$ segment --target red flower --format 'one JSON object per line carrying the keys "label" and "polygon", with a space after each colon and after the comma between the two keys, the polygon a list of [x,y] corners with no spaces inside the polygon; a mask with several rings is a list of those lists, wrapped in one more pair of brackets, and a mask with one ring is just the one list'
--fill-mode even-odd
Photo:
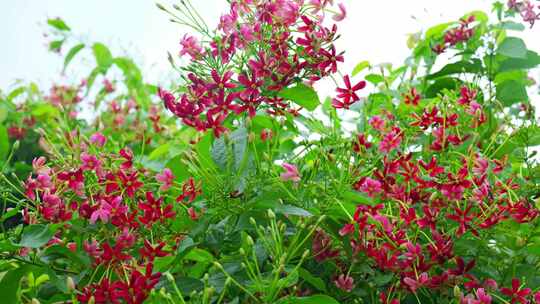
{"label": "red flower", "polygon": [[174,206],[168,205],[164,208],[162,208],[163,199],[162,197],[156,200],[151,192],[146,192],[146,202],[140,201],[138,205],[139,209],[143,210],[143,216],[139,216],[139,220],[145,225],[150,226],[156,222],[159,221],[163,222],[166,219],[174,217],[176,213],[172,210]]}
{"label": "red flower", "polygon": [[509,288],[501,288],[500,291],[505,295],[511,297],[511,303],[516,303],[518,302],[524,304],[529,303],[529,302],[526,297],[531,293],[531,289],[530,288],[526,288],[522,289],[520,285],[520,280],[516,278],[512,278],[512,285],[511,289]]}
{"label": "red flower", "polygon": [[246,88],[239,94],[244,98],[248,98],[252,96],[258,97],[260,93],[259,88],[263,87],[264,81],[260,79],[257,79],[257,75],[254,71],[250,79],[247,74],[240,74],[238,77],[238,81]]}
{"label": "red flower", "polygon": [[168,255],[169,255],[169,253],[161,249],[166,245],[164,242],[160,242],[156,247],[153,247],[151,243],[146,240],[144,242],[144,247],[140,249],[140,253],[143,258],[147,258],[151,263],[156,257],[164,257]]}
{"label": "red flower", "polygon": [[335,285],[340,289],[347,292],[351,292],[354,287],[355,287],[354,280],[353,278],[349,276],[344,274],[340,274],[337,279],[334,280]]}
{"label": "red flower", "polygon": [[67,182],[69,188],[79,195],[82,195],[82,191],[84,187],[84,178],[82,169],[78,169],[77,171],[63,172],[59,173],[57,177],[60,180]]}
{"label": "red flower", "polygon": [[[470,224],[474,218],[474,215],[469,215],[470,210],[471,212],[472,205],[469,205],[463,212],[460,208],[454,207],[454,214],[448,214],[446,217],[451,220],[458,222],[459,226],[458,231],[457,229],[456,234],[458,237],[462,235],[466,232],[471,228]],[[476,230],[472,229],[473,234],[477,234]]]}
{"label": "red flower", "polygon": [[338,92],[337,99],[333,99],[332,105],[336,108],[343,108],[347,109],[353,104],[360,99],[356,93],[356,91],[363,89],[366,85],[366,81],[361,81],[356,84],[352,86],[348,75],[345,75],[343,79],[344,80],[345,88],[337,88],[336,91]]}
{"label": "red flower", "polygon": [[121,165],[121,168],[124,170],[128,170],[132,168],[133,164],[133,152],[127,147],[125,148],[120,150],[119,153],[125,160]]}
{"label": "red flower", "polygon": [[[336,51],[334,45],[332,45],[329,51],[322,49],[319,51],[325,58],[325,60],[319,64],[319,69],[324,72],[327,73],[327,72],[336,73],[337,71],[337,63],[340,62],[344,62],[344,58],[342,54],[336,54]],[[329,71],[325,71],[328,67]]]}
{"label": "red flower", "polygon": [[412,88],[409,93],[404,96],[404,100],[405,104],[413,104],[411,105],[417,106],[421,98],[416,89],[417,88]]}
{"label": "red flower", "polygon": [[216,70],[212,70],[211,72],[211,76],[213,80],[213,83],[208,84],[207,87],[210,91],[211,90],[216,88],[219,89],[222,93],[225,88],[231,89],[236,87],[236,85],[230,82],[231,76],[232,78],[233,73],[232,71],[228,71],[223,74],[223,76],[220,76]]}
{"label": "red flower", "polygon": [[134,172],[128,175],[123,171],[119,171],[117,175],[128,197],[132,198],[137,190],[144,185],[143,184],[143,183],[138,180],[138,172]]}
{"label": "red flower", "polygon": [[199,183],[195,183],[194,179],[191,177],[183,184],[182,189],[183,193],[177,198],[177,202],[183,201],[183,200],[187,198],[189,203],[193,202],[196,198],[196,197],[202,193],[200,182]]}

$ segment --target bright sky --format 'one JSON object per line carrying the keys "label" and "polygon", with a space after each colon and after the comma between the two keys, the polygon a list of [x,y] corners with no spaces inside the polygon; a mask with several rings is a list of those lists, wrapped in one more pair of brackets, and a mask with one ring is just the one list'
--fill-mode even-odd
{"label": "bright sky", "polygon": [[[62,59],[47,51],[43,34],[45,30],[44,21],[49,17],[61,17],[83,41],[101,41],[112,47],[114,54],[119,55],[126,53],[134,58],[142,67],[148,81],[164,82],[172,76],[167,57],[167,51],[177,55],[179,39],[187,29],[168,21],[167,15],[155,7],[155,0],[94,0],[90,1],[58,0],[0,0],[0,37],[2,44],[0,51],[0,88],[4,89],[13,84],[15,79],[22,79],[47,85],[59,79],[59,74],[62,64]],[[488,0],[412,0],[408,1],[388,0],[369,1],[365,0],[343,0],[348,9],[348,18],[339,25],[343,37],[338,45],[346,54],[345,72],[350,72],[356,63],[367,59],[374,64],[385,62],[400,64],[409,53],[406,44],[407,34],[415,32],[446,21],[455,20],[467,12],[480,9],[489,11],[492,1]],[[226,0],[191,0],[210,24],[216,24],[220,14],[226,10]],[[524,37],[530,49],[540,51],[540,25],[532,31],[527,31]],[[72,65],[65,77],[72,80],[75,65]],[[160,0],[165,4],[173,4],[175,0]]]}

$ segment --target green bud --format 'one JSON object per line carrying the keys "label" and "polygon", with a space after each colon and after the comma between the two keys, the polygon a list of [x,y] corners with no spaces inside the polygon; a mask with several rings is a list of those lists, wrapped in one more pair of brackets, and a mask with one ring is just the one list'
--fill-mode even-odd
{"label": "green bud", "polygon": [[268,209],[267,214],[270,219],[274,219],[276,216],[274,212],[270,209]]}

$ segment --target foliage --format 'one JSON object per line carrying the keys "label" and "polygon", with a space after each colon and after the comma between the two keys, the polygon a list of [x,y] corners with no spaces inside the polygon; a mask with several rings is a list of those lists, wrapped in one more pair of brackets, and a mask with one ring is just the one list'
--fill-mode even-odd
{"label": "foliage", "polygon": [[183,66],[170,59],[182,80],[168,89],[145,83],[141,69],[127,56],[116,56],[105,44],[76,41],[66,23],[59,19],[47,20],[53,31],[50,49],[61,53],[64,46],[71,45],[64,57],[64,72],[81,56],[91,56],[96,64],[78,85],[55,85],[45,94],[34,84],[23,84],[0,97],[0,147],[2,203],[0,245],[0,293],[5,303],[474,303],[540,303],[540,229],[539,224],[540,169],[536,155],[540,140],[540,129],[531,100],[537,93],[528,72],[540,64],[539,55],[513,32],[526,30],[514,17],[518,15],[532,26],[538,17],[529,2],[494,3],[494,17],[478,11],[464,15],[460,20],[434,26],[409,38],[411,56],[399,67],[361,62],[337,84],[336,95],[321,102],[315,83],[334,76],[343,57],[334,44],[339,35],[337,25],[347,14],[344,6],[326,1],[231,1],[231,10],[221,18],[218,28],[212,32],[187,0],[170,8],[158,5],[174,22],[196,29],[202,37],[183,36],[180,54],[191,59]]}

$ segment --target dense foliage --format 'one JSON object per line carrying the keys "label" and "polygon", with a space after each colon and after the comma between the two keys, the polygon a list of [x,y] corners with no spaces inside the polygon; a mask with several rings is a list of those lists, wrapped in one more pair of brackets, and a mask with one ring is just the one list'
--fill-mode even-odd
{"label": "dense foliage", "polygon": [[[339,22],[348,14],[344,5],[330,0],[230,0],[230,11],[221,17],[218,28],[211,31],[188,0],[171,7],[157,6],[176,22],[200,34],[181,38],[179,56],[168,57],[179,78],[170,86],[160,87],[145,82],[141,71],[129,57],[114,55],[104,43],[82,43],[73,37],[70,27],[60,19],[50,19],[50,50],[64,55],[64,71],[69,74],[75,57],[91,55],[96,64],[78,84],[56,84],[46,93],[33,84],[23,84],[0,96],[0,149],[2,198],[0,216],[0,294],[3,303],[535,303],[540,303],[540,168],[536,151],[540,143],[540,129],[531,99],[538,94],[538,86],[528,73],[540,64],[540,54],[528,49],[518,33],[540,20],[540,8],[531,1],[496,2],[490,15],[478,10],[409,37],[410,56],[401,67],[360,62],[349,75],[338,72],[346,55],[336,48]],[[315,88],[319,82],[331,80],[337,85],[335,93],[321,102]]]}

